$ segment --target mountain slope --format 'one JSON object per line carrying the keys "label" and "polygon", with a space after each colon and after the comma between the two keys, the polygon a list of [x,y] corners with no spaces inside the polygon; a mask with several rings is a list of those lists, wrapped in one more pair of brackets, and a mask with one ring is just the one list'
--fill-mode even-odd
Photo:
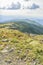
{"label": "mountain slope", "polygon": [[[34,21],[29,20],[28,23],[25,19],[25,21],[16,21],[4,23],[4,25],[2,24],[0,25],[0,29],[2,27],[6,27],[12,29],[16,29],[26,33],[39,34],[43,34],[43,26],[39,24]],[[10,24],[10,25],[9,26],[9,24]],[[2,25],[2,26],[1,27],[1,25]]]}
{"label": "mountain slope", "polygon": [[17,22],[14,24],[12,24],[12,26],[16,26],[17,29],[23,32],[31,33],[36,34],[43,34],[43,27],[40,25],[33,24],[30,20],[31,23],[23,22]]}
{"label": "mountain slope", "polygon": [[33,37],[28,34],[23,33],[18,30],[9,29],[5,28],[0,28],[0,65],[43,65],[43,35],[37,35]]}

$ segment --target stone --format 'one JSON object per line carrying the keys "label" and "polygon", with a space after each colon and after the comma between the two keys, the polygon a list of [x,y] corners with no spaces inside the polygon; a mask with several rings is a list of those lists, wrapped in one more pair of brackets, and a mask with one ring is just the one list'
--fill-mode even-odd
{"label": "stone", "polygon": [[2,39],[2,42],[8,42],[10,40],[6,39]]}
{"label": "stone", "polygon": [[13,48],[12,48],[7,51],[10,52],[11,52],[15,49]]}

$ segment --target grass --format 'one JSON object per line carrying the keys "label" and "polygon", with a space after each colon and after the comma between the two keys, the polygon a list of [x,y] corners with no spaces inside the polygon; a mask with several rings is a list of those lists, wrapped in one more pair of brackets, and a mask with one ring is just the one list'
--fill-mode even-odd
{"label": "grass", "polygon": [[[25,61],[27,65],[31,65],[31,63],[35,62],[36,64],[34,65],[39,65],[37,64],[43,65],[43,42],[40,42],[40,40],[43,40],[43,35],[37,35],[33,37],[27,34],[21,32],[17,30],[15,30],[4,28],[0,28],[0,52],[7,46],[10,48],[8,49],[14,48],[14,52],[11,53],[15,55],[14,56],[18,57],[18,59],[20,59],[24,61],[24,63]],[[6,39],[10,41],[6,42],[8,41],[3,42],[2,39],[4,39],[5,40]],[[10,57],[10,56],[9,55],[9,57]],[[8,57],[7,56],[7,58],[8,58]]]}

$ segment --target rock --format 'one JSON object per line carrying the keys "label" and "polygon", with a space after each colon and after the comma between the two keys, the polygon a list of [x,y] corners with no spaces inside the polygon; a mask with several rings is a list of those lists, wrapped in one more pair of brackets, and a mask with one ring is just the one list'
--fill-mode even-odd
{"label": "rock", "polygon": [[31,62],[31,65],[36,65],[36,62]]}
{"label": "rock", "polygon": [[38,34],[30,34],[30,36],[34,37],[35,36]]}
{"label": "rock", "polygon": [[9,50],[4,49],[0,52],[5,53],[9,52],[7,51]]}
{"label": "rock", "polygon": [[37,59],[33,61],[32,60],[31,65],[38,65],[36,64],[40,65],[39,60]]}
{"label": "rock", "polygon": [[6,39],[2,39],[2,42],[8,42],[10,40]]}
{"label": "rock", "polygon": [[15,49],[13,48],[12,48],[7,51],[10,52],[11,52]]}
{"label": "rock", "polygon": [[8,50],[6,49],[4,49],[0,52],[5,53],[12,52],[13,50],[13,48]]}

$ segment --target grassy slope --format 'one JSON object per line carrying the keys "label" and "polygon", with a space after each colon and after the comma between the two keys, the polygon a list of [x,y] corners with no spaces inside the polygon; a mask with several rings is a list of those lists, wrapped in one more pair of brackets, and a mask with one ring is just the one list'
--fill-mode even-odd
{"label": "grassy slope", "polygon": [[[8,64],[3,63],[6,62],[9,60],[13,61],[12,62],[12,63],[7,65],[14,65],[14,64],[17,65],[43,65],[43,35],[41,35],[31,36],[30,34],[26,34],[21,32],[17,30],[10,29],[4,28],[0,28],[0,53],[2,56],[0,59],[1,60],[2,59],[3,60],[1,65],[4,65],[2,64],[6,65]],[[7,52],[8,53],[4,52],[2,52],[6,50],[7,49],[8,51],[13,48],[13,51],[9,52],[11,53]],[[8,41],[3,41],[3,40],[7,40]],[[6,47],[7,47],[7,48],[6,49]],[[6,54],[7,54],[7,55],[6,56]],[[3,56],[4,56],[4,57],[3,58]],[[20,63],[21,64],[19,64],[19,63]],[[4,49],[5,49],[5,50],[4,50]]]}
{"label": "grassy slope", "polygon": [[[3,26],[0,26],[0,29],[2,27],[2,28],[8,27],[14,29],[14,28],[20,31],[22,31],[22,32],[33,33],[33,34],[43,34],[43,26],[41,26],[40,24],[38,25],[38,23],[34,23],[35,22],[31,23],[32,21],[29,21],[29,23],[23,21],[13,22],[12,23],[8,23],[3,25],[1,24]],[[34,23],[34,24],[33,23]]]}

